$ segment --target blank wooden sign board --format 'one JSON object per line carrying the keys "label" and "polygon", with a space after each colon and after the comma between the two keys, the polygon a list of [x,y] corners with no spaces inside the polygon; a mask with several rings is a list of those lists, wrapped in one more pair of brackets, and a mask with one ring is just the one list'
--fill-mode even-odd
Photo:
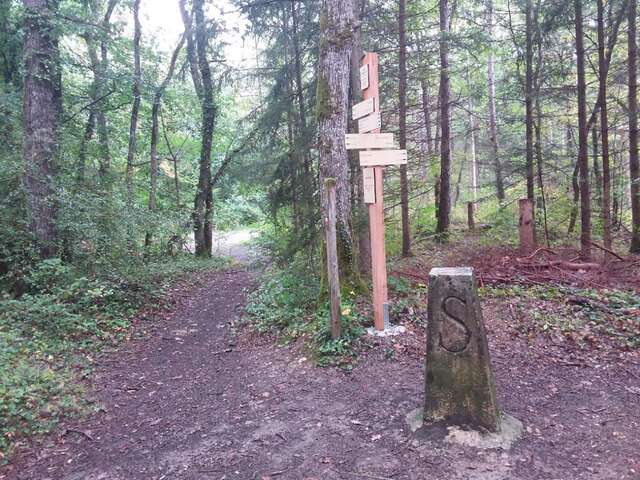
{"label": "blank wooden sign board", "polygon": [[373,168],[363,168],[363,184],[364,202],[367,204],[374,204],[376,200],[375,189],[375,176]]}
{"label": "blank wooden sign board", "polygon": [[358,121],[358,129],[360,133],[365,133],[370,132],[374,130],[379,130],[381,127],[381,117],[379,112],[375,112],[359,120]]}
{"label": "blank wooden sign board", "polygon": [[358,134],[347,134],[345,138],[347,150],[361,150],[359,155],[360,165],[363,169],[363,184],[364,200],[369,206],[369,217],[371,248],[374,322],[376,330],[383,331],[389,324],[389,313],[387,283],[383,191],[383,175],[385,166],[407,164],[407,150],[398,150],[395,145],[393,135],[389,133],[380,133],[381,124],[378,77],[378,54],[368,52],[361,61],[360,80],[364,101],[352,106],[352,118],[358,121]]}
{"label": "blank wooden sign board", "polygon": [[369,64],[365,64],[361,66],[360,71],[360,75],[361,89],[364,90],[368,88],[369,88]]}
{"label": "blank wooden sign board", "polygon": [[345,136],[346,146],[347,150],[380,149],[391,149],[395,148],[394,137],[392,133],[370,133],[366,134],[348,134]]}
{"label": "blank wooden sign board", "polygon": [[368,150],[359,152],[360,167],[380,166],[401,165],[407,164],[407,150]]}
{"label": "blank wooden sign board", "polygon": [[370,114],[374,112],[375,108],[375,98],[371,98],[361,102],[357,104],[352,106],[352,119],[356,120]]}

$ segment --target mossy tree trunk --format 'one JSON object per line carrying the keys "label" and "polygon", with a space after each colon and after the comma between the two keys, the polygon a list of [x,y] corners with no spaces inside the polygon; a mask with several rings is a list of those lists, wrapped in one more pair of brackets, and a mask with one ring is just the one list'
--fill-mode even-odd
{"label": "mossy tree trunk", "polygon": [[[345,8],[343,0],[324,0],[320,21],[320,52],[318,66],[317,95],[317,106],[316,111],[318,120],[321,186],[326,178],[334,178],[336,183],[336,227],[338,251],[341,276],[347,283],[356,283],[359,279],[356,259],[357,255],[352,222],[352,211],[349,162],[345,142],[349,95],[350,63],[355,27],[353,8]],[[323,194],[321,202],[322,214],[325,219],[327,212],[327,200]]]}

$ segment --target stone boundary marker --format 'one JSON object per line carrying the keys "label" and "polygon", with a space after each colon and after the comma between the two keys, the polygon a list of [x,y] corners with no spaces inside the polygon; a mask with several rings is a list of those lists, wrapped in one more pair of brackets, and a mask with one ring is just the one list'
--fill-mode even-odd
{"label": "stone boundary marker", "polygon": [[425,379],[426,392],[424,410],[424,424],[443,421],[449,424],[477,427],[493,432],[499,432],[501,428],[501,418],[496,398],[495,386],[481,309],[477,292],[474,274],[472,268],[433,268],[429,275],[427,345]]}

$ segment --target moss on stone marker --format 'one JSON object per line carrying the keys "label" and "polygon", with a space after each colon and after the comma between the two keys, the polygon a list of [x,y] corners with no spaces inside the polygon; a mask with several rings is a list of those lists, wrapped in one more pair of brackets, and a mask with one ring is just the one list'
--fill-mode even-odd
{"label": "moss on stone marker", "polygon": [[425,423],[443,421],[449,424],[466,425],[495,432],[500,431],[500,414],[496,399],[495,386],[481,310],[472,268],[437,268],[430,271],[429,278],[427,345],[425,380],[426,388],[424,415]]}

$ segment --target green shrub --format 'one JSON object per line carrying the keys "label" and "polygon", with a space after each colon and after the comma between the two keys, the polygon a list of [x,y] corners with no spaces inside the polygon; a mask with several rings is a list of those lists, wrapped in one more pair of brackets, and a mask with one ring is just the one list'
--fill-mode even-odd
{"label": "green shrub", "polygon": [[54,259],[37,262],[23,278],[27,292],[17,299],[7,295],[0,298],[0,461],[7,456],[15,442],[25,437],[51,431],[63,415],[76,415],[85,411],[87,403],[82,397],[82,391],[76,380],[78,373],[91,367],[95,353],[105,345],[114,343],[125,335],[135,312],[143,306],[161,306],[169,283],[187,273],[216,269],[227,262],[221,258],[204,261],[188,256],[179,256],[174,259],[150,262],[132,261],[127,264],[114,265],[90,277],[78,268]]}
{"label": "green shrub", "polygon": [[331,339],[329,324],[329,305],[325,302],[319,302],[321,290],[317,272],[299,259],[289,266],[282,268],[273,268],[265,273],[258,288],[249,297],[246,311],[248,319],[259,332],[277,334],[285,343],[301,338],[319,365],[337,364],[343,366],[349,365],[354,353],[354,347],[357,340],[363,333],[361,320],[351,298],[343,298],[342,307],[342,336],[336,340]]}

